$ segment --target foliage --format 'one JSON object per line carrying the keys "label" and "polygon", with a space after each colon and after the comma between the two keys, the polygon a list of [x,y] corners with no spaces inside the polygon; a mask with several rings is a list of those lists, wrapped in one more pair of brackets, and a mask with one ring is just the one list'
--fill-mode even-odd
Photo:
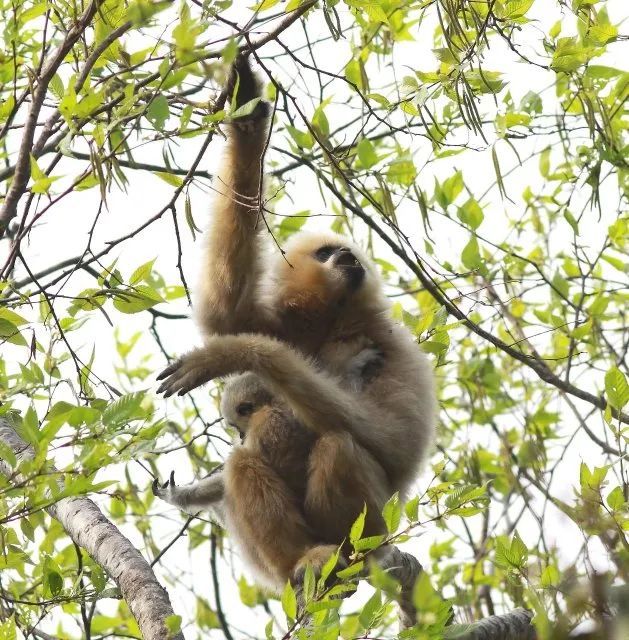
{"label": "foliage", "polygon": [[[249,584],[223,531],[203,517],[188,519],[152,501],[151,474],[177,467],[182,477],[206,474],[225,458],[232,433],[216,419],[219,387],[167,404],[153,395],[153,376],[170,356],[191,347],[196,339],[188,316],[186,275],[197,267],[193,247],[211,188],[211,160],[220,144],[221,123],[230,115],[220,88],[239,48],[259,41],[254,54],[275,108],[266,221],[278,245],[302,226],[327,225],[356,237],[371,251],[383,275],[398,319],[409,327],[437,366],[441,405],[438,448],[416,493],[405,504],[395,495],[384,510],[389,536],[422,559],[426,571],[414,592],[419,624],[403,638],[455,637],[466,622],[519,605],[534,610],[539,638],[563,638],[583,620],[598,620],[608,594],[629,576],[628,363],[629,184],[626,106],[629,76],[617,63],[624,35],[620,1],[574,0],[334,0],[320,1],[296,24],[281,22],[303,2],[265,0],[246,10],[227,0],[0,1],[3,46],[0,58],[0,237],[4,234],[0,279],[0,416],[9,418],[37,453],[18,485],[0,477],[0,638],[16,638],[36,627],[62,638],[138,637],[138,627],[102,570],[42,510],[60,497],[92,493],[115,523],[151,557],[179,607],[187,637],[239,636],[241,626],[256,637],[305,637],[292,586],[273,596]],[[333,596],[352,592],[380,539],[363,539],[360,518],[348,534],[357,553],[333,588],[309,576],[304,589],[315,638],[392,637],[395,633],[392,578],[372,566],[371,587],[346,601]],[[16,457],[0,445],[0,457],[13,467]],[[46,460],[54,460],[59,473],[47,471]]]}

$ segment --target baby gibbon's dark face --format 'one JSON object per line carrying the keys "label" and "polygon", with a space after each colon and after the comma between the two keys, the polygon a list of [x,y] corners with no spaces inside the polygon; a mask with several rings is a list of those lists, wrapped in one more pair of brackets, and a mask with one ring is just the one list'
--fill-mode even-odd
{"label": "baby gibbon's dark face", "polygon": [[315,251],[313,256],[317,261],[342,274],[347,283],[350,290],[354,291],[359,288],[363,281],[365,276],[365,270],[363,266],[350,248],[343,246],[338,246],[327,244],[320,247]]}

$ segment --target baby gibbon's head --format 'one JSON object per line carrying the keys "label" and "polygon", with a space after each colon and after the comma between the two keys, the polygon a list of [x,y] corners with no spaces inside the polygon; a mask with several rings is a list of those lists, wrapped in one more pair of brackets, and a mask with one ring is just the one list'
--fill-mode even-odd
{"label": "baby gibbon's head", "polygon": [[247,433],[256,414],[261,408],[269,405],[272,400],[272,396],[263,385],[261,380],[254,373],[246,373],[229,378],[226,384],[221,397],[221,413],[226,422],[232,427],[237,429],[242,436]]}
{"label": "baby gibbon's head", "polygon": [[293,236],[285,246],[285,256],[277,258],[271,269],[273,290],[270,294],[283,306],[301,307],[305,310],[321,308],[338,310],[342,307],[351,308],[356,311],[371,309],[382,306],[384,302],[380,285],[380,279],[373,265],[364,252],[349,239],[334,233],[312,233],[302,232]]}

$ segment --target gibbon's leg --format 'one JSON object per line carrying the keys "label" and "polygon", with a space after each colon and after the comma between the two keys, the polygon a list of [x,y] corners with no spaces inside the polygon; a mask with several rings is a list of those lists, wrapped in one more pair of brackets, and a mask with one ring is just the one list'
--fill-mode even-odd
{"label": "gibbon's leg", "polygon": [[325,541],[338,544],[348,537],[351,526],[366,505],[367,510],[363,537],[386,533],[386,528],[381,514],[381,510],[390,494],[387,477],[380,465],[361,447],[356,444],[348,433],[330,432],[320,436],[314,446],[309,459],[309,471],[304,508],[307,521]]}
{"label": "gibbon's leg", "polygon": [[377,426],[387,419],[376,406],[365,406],[365,401],[340,388],[337,380],[316,369],[309,361],[284,342],[256,334],[242,334],[209,338],[205,346],[188,353],[165,369],[156,379],[164,380],[157,393],[164,392],[166,397],[176,393],[182,395],[215,378],[246,371],[250,371],[260,376],[271,392],[280,396],[287,402],[297,417],[304,425],[318,433],[333,431],[344,431],[350,433],[356,441],[379,460],[393,460],[397,458],[396,443]]}
{"label": "gibbon's leg", "polygon": [[152,487],[153,494],[168,503],[192,515],[202,510],[218,508],[219,515],[221,511],[218,503],[224,498],[224,473],[216,473],[197,482],[188,485],[180,486],[174,484],[174,470],[165,484],[160,485],[157,479],[154,480]]}
{"label": "gibbon's leg", "polygon": [[233,451],[226,464],[225,473],[226,502],[229,532],[233,532],[244,549],[251,548],[263,564],[266,573],[272,575],[277,585],[281,587],[292,575],[295,567],[308,550],[315,546],[315,540],[300,510],[295,497],[277,473],[256,454],[241,447]]}
{"label": "gibbon's leg", "polygon": [[[260,252],[262,221],[259,217],[258,200],[263,187],[261,181],[263,156],[267,135],[270,111],[268,103],[260,101],[249,116],[234,120],[226,126],[228,137],[226,154],[216,179],[213,184],[217,192],[214,202],[212,220],[206,236],[206,245],[195,310],[202,331],[207,335],[258,330],[262,324],[259,310],[254,310],[255,291],[260,275]],[[239,57],[233,66],[229,83],[230,93],[239,81],[234,106],[238,107],[260,96],[261,89],[259,81],[253,73],[246,57]]]}

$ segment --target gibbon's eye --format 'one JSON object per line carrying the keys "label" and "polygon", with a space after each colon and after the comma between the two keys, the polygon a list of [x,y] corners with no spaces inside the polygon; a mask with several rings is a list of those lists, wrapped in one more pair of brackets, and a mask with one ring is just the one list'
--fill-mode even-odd
{"label": "gibbon's eye", "polygon": [[316,260],[322,262],[326,262],[337,249],[337,247],[330,245],[325,245],[316,250],[314,256]]}
{"label": "gibbon's eye", "polygon": [[244,417],[249,416],[253,413],[254,405],[248,402],[239,404],[236,408],[237,415]]}

